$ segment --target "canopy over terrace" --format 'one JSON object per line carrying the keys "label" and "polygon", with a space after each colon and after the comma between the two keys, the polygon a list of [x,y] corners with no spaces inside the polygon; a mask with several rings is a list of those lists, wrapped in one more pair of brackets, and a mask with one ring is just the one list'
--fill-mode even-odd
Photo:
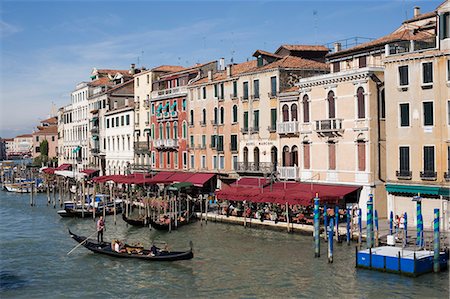
{"label": "canopy over terrace", "polygon": [[73,165],[69,164],[65,163],[60,165],[56,168],[51,168],[49,167],[42,169],[42,173],[43,172],[47,174],[54,174],[56,170],[57,171],[63,171],[70,170],[72,166]]}
{"label": "canopy over terrace", "polygon": [[[225,187],[216,193],[218,199],[227,200],[259,202],[296,205],[309,206],[313,204],[312,199],[318,194],[321,203],[330,203],[335,204],[347,198],[349,202],[357,198],[356,193],[362,187],[358,186],[328,185],[326,184],[316,184],[292,182],[278,182],[266,185],[259,187],[244,186],[235,184]],[[352,198],[352,194],[356,195]]]}

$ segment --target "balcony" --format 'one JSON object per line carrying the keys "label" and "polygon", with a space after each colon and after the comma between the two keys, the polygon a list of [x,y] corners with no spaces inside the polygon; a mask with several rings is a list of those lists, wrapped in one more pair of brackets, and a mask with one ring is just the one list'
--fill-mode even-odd
{"label": "balcony", "polygon": [[445,172],[444,174],[444,178],[446,182],[449,182],[450,180],[450,172]]}
{"label": "balcony", "polygon": [[321,120],[315,121],[316,125],[316,132],[319,134],[337,134],[344,131],[342,127],[342,119],[328,119],[324,120]]}
{"label": "balcony", "polygon": [[166,111],[167,112],[163,112],[163,115],[165,119],[170,118],[170,112]]}
{"label": "balcony", "polygon": [[270,133],[274,133],[277,132],[277,128],[276,125],[271,125],[267,127],[267,129]]}
{"label": "balcony", "polygon": [[177,139],[155,139],[153,143],[156,148],[161,149],[165,149],[165,148],[169,149],[173,149],[178,147],[178,143]]}
{"label": "balcony", "polygon": [[260,95],[258,94],[254,94],[256,95],[251,95],[250,97],[251,99],[256,101],[260,99]]}
{"label": "balcony", "polygon": [[187,87],[185,86],[180,86],[182,87],[178,87],[170,88],[162,90],[152,91],[152,97],[151,95],[152,101],[154,101],[169,98],[188,95],[187,94]]}
{"label": "balcony", "polygon": [[233,100],[238,100],[239,98],[237,95],[236,93],[236,95],[232,93],[231,95],[230,93],[230,99]]}
{"label": "balcony", "polygon": [[199,121],[200,126],[205,127],[206,125],[206,121]]}
{"label": "balcony", "polygon": [[274,163],[268,162],[261,162],[257,163],[253,162],[238,162],[236,171],[239,172],[244,173],[270,173],[276,170],[276,166]]}
{"label": "balcony", "polygon": [[268,96],[270,100],[271,99],[277,98],[278,94],[279,93],[276,93],[268,92]]}
{"label": "balcony", "polygon": [[249,97],[247,96],[241,96],[240,99],[242,102],[247,102],[249,99]]}
{"label": "balcony", "polygon": [[218,97],[218,101],[221,102],[225,101],[224,100],[224,96],[222,95],[221,95]]}
{"label": "balcony", "polygon": [[170,114],[171,118],[176,119],[174,118],[178,118],[178,112],[176,111],[171,111]]}
{"label": "balcony", "polygon": [[163,113],[159,112],[161,113],[157,113],[156,116],[156,118],[159,120],[163,118]]}
{"label": "balcony", "polygon": [[241,133],[246,134],[250,133],[249,132],[249,128],[248,127],[246,128],[241,128]]}
{"label": "balcony", "polygon": [[211,125],[216,126],[218,126],[218,122],[213,120],[211,121]]}
{"label": "balcony", "polygon": [[259,133],[259,127],[254,127],[250,128],[250,133],[254,134]]}
{"label": "balcony", "polygon": [[287,122],[278,122],[277,124],[277,128],[276,130],[278,134],[282,135],[295,134],[295,135],[299,134],[299,122],[297,121],[291,121]]}
{"label": "balcony", "polygon": [[277,167],[277,170],[279,174],[279,178],[282,179],[291,180],[295,180],[299,179],[299,167],[293,166],[283,166],[281,167]]}
{"label": "balcony", "polygon": [[421,171],[420,173],[420,177],[422,180],[431,181],[435,181],[437,178],[437,172],[431,171]]}
{"label": "balcony", "polygon": [[398,170],[400,171],[396,171],[396,175],[399,180],[411,180],[412,178],[412,171],[406,170]]}

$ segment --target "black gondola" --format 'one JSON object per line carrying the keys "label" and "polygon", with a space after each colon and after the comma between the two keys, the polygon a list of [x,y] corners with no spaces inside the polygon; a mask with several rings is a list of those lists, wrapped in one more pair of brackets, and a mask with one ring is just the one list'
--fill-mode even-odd
{"label": "black gondola", "polygon": [[142,227],[148,226],[150,222],[149,221],[150,218],[148,217],[142,217],[137,219],[129,218],[123,212],[122,217],[122,219],[127,223],[133,226]]}
{"label": "black gondola", "polygon": [[132,258],[145,260],[150,261],[169,261],[186,260],[193,259],[192,244],[190,249],[186,251],[168,251],[159,249],[157,247],[153,254],[151,249],[145,249],[140,247],[125,245],[125,248],[130,248],[134,250],[127,250],[124,252],[117,252],[112,249],[111,243],[107,242],[99,243],[96,241],[91,239],[87,239],[83,236],[79,236],[73,233],[69,230],[70,236],[76,241],[81,244],[92,252],[120,258]]}
{"label": "black gondola", "polygon": [[150,218],[149,217],[149,222],[152,227],[157,230],[164,231],[175,230],[180,227],[188,224],[191,223],[195,222],[196,219],[192,217],[188,220],[186,219],[182,221],[178,220],[177,222],[177,226],[175,226],[175,222],[174,219],[172,219],[170,224],[168,223],[164,223],[156,221],[154,221]]}

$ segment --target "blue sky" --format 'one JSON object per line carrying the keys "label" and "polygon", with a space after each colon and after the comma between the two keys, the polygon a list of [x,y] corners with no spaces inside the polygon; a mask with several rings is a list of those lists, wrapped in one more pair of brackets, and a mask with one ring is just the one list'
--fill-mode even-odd
{"label": "blue sky", "polygon": [[24,133],[31,133],[40,120],[48,117],[53,103],[58,107],[69,103],[69,95],[77,83],[88,80],[92,68],[128,69],[131,62],[148,68],[164,64],[187,65],[214,60],[224,57],[228,63],[233,56],[235,63],[248,60],[256,49],[275,51],[280,44],[323,44],[356,36],[375,38],[388,34],[397,28],[406,17],[410,18],[416,5],[425,13],[434,9],[443,1],[415,1],[409,0],[373,1],[204,1],[2,1],[0,6],[0,137],[11,137]]}

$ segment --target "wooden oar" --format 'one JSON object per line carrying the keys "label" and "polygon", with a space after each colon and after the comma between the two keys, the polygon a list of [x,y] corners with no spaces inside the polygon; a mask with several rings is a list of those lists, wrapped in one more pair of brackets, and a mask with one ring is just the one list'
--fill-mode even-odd
{"label": "wooden oar", "polygon": [[71,250],[67,253],[67,255],[71,255],[69,254],[73,252],[73,251],[84,243],[91,237],[97,233],[97,231],[94,232],[94,233],[89,236],[83,241],[78,244]]}

